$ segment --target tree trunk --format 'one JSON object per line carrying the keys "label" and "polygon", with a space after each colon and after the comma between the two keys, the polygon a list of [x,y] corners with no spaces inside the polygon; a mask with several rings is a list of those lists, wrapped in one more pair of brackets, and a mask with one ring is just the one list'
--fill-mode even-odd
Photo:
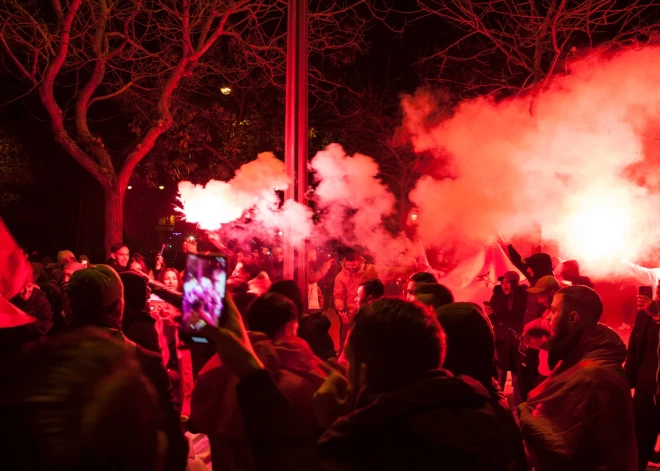
{"label": "tree trunk", "polygon": [[119,188],[114,184],[110,189],[106,188],[104,192],[105,198],[105,231],[104,244],[106,257],[110,255],[110,246],[119,242],[123,242],[123,209],[125,188]]}

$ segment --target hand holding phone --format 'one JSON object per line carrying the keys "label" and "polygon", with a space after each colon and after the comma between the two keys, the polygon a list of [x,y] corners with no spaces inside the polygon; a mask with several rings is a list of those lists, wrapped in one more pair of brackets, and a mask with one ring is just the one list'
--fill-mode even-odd
{"label": "hand holding phone", "polygon": [[226,297],[227,263],[226,258],[218,254],[208,255],[189,254],[186,263],[186,268],[183,289],[182,316],[180,334],[185,338],[189,338],[195,341],[206,341],[199,340],[201,328],[206,325],[216,327],[220,325],[226,301]]}

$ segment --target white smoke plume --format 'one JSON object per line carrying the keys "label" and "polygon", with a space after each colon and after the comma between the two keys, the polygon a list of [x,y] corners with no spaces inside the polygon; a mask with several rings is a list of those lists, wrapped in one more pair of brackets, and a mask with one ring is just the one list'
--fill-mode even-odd
{"label": "white smoke plume", "polygon": [[321,238],[340,240],[344,244],[350,247],[364,247],[379,263],[390,264],[399,263],[399,256],[410,249],[411,244],[405,237],[393,235],[384,228],[383,219],[394,212],[395,197],[378,177],[379,169],[378,164],[370,157],[357,153],[352,156],[346,154],[340,144],[332,144],[317,153],[310,163],[318,184],[315,193],[315,198],[321,214],[321,222],[318,233]]}
{"label": "white smoke plume", "polygon": [[267,152],[258,155],[256,159],[240,167],[233,178],[228,182],[212,180],[205,185],[198,185],[185,181],[179,183],[179,188],[181,207],[177,209],[184,214],[185,219],[189,222],[198,224],[200,229],[214,231],[226,224],[238,220],[249,210],[254,209],[252,218],[264,228],[273,229],[289,230],[296,241],[309,237],[313,226],[311,209],[290,200],[279,209],[279,200],[275,190],[285,190],[290,185],[290,180],[286,174],[284,164],[271,153]]}
{"label": "white smoke plume", "polygon": [[620,259],[637,259],[656,245],[660,237],[660,200],[657,194],[660,171],[657,148],[660,137],[660,48],[627,51],[605,57],[595,55],[572,64],[567,75],[555,78],[547,90],[541,93],[537,116],[529,115],[529,98],[514,98],[498,101],[484,97],[458,104],[450,117],[438,123],[429,123],[429,118],[439,107],[432,93],[422,92],[403,98],[405,125],[412,135],[416,152],[433,152],[438,158],[438,164],[446,166],[452,178],[437,180],[427,176],[421,179],[409,197],[418,208],[418,228],[425,243],[439,246],[460,243],[475,245],[492,242],[499,234],[508,239],[514,235],[529,232],[540,226],[544,239],[557,241],[562,257],[580,259],[595,274],[617,266]]}

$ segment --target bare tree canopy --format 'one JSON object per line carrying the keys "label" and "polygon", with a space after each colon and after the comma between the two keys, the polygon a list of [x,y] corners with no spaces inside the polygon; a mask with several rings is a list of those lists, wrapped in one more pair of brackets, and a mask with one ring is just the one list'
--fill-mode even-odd
{"label": "bare tree canopy", "polygon": [[517,91],[532,88],[532,101],[530,112],[534,113],[539,90],[545,86],[550,78],[571,55],[598,47],[602,50],[618,45],[628,45],[650,41],[657,29],[659,9],[658,3],[651,0],[636,0],[628,2],[613,0],[535,0],[521,2],[509,0],[417,0],[419,17],[434,18],[460,32],[455,40],[441,46],[422,60],[434,64],[436,74],[442,79],[446,68],[469,65],[470,73],[465,87],[479,92],[504,90]]}
{"label": "bare tree canopy", "polygon": [[[172,100],[218,92],[217,83],[234,84],[248,79],[281,87],[285,75],[287,2],[283,0],[66,0],[5,0],[0,7],[0,47],[5,68],[29,85],[27,92],[36,90],[49,116],[54,139],[103,186],[105,194],[106,247],[122,239],[123,197],[131,175],[137,165],[153,148],[157,139],[174,125]],[[329,2],[318,0],[310,4],[309,48],[311,57],[322,53],[326,61],[349,61],[366,47],[364,36],[370,16],[363,0],[344,0]],[[95,127],[94,108],[130,101],[131,107],[122,107],[126,129],[138,118],[147,125],[123,146],[116,134],[102,136],[100,127]],[[310,92],[319,100],[331,101],[339,84],[328,80],[312,58],[310,62]]]}

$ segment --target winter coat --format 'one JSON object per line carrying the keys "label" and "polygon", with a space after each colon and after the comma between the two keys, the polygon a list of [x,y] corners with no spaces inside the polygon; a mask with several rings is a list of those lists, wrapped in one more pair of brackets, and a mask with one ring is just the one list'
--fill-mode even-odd
{"label": "winter coat", "polygon": [[519,354],[518,352],[519,342],[512,330],[521,335],[524,326],[523,321],[527,303],[528,294],[526,285],[522,285],[517,288],[513,294],[513,302],[511,307],[508,306],[509,297],[500,291],[494,294],[490,301],[493,312],[490,316],[491,321],[493,325],[495,336],[496,360],[498,369],[505,371],[516,371]]}
{"label": "winter coat", "polygon": [[39,288],[35,286],[29,298],[25,301],[18,295],[11,299],[11,303],[27,314],[36,318],[36,322],[19,327],[16,331],[17,335],[21,337],[21,350],[24,351],[43,339],[53,326],[53,319],[52,308],[46,297]]}
{"label": "winter coat", "polygon": [[301,317],[299,325],[298,332],[298,336],[307,342],[307,343],[317,357],[325,361],[332,357],[336,357],[336,353],[334,349],[334,343],[329,333],[331,322],[322,312],[318,312]]}
{"label": "winter coat", "polygon": [[[214,355],[200,372],[193,393],[190,421],[195,429],[209,436],[213,456],[218,458],[214,460],[214,470],[231,469],[249,470],[254,468],[252,450],[245,433],[243,419],[238,407],[236,389],[239,381],[221,362],[219,355]],[[295,409],[305,420],[305,429],[311,436],[316,431],[316,423],[313,405],[313,395],[323,382],[329,373],[329,367],[314,355],[306,343],[297,337],[286,337],[273,342],[262,333],[249,332],[255,352],[271,375],[277,386],[293,405]],[[293,420],[290,416],[286,420]]]}
{"label": "winter coat", "polygon": [[532,463],[536,471],[621,470],[633,471],[637,469],[637,455],[630,390],[621,365],[626,356],[625,344],[615,332],[602,324],[585,329],[576,345],[554,369],[546,380],[529,393],[528,401],[519,406],[521,431]]}
{"label": "winter coat", "polygon": [[657,381],[658,369],[658,340],[660,333],[660,328],[646,312],[640,310],[637,314],[630,338],[628,348],[628,353],[625,364],[625,371],[631,388],[641,389],[653,395],[658,393],[658,385]]}
{"label": "winter coat", "polygon": [[508,449],[507,440],[497,416],[491,405],[491,398],[481,384],[467,377],[459,378],[444,370],[437,370],[421,376],[417,380],[391,392],[377,395],[367,404],[358,406],[355,411],[336,420],[332,427],[319,440],[318,449],[327,469],[349,470],[413,469],[492,470],[506,470],[508,465]]}
{"label": "winter coat", "polygon": [[144,348],[157,354],[161,354],[161,350],[159,340],[159,336],[155,326],[156,320],[152,317],[148,311],[128,309],[126,309],[122,320],[122,330],[127,338]]}

